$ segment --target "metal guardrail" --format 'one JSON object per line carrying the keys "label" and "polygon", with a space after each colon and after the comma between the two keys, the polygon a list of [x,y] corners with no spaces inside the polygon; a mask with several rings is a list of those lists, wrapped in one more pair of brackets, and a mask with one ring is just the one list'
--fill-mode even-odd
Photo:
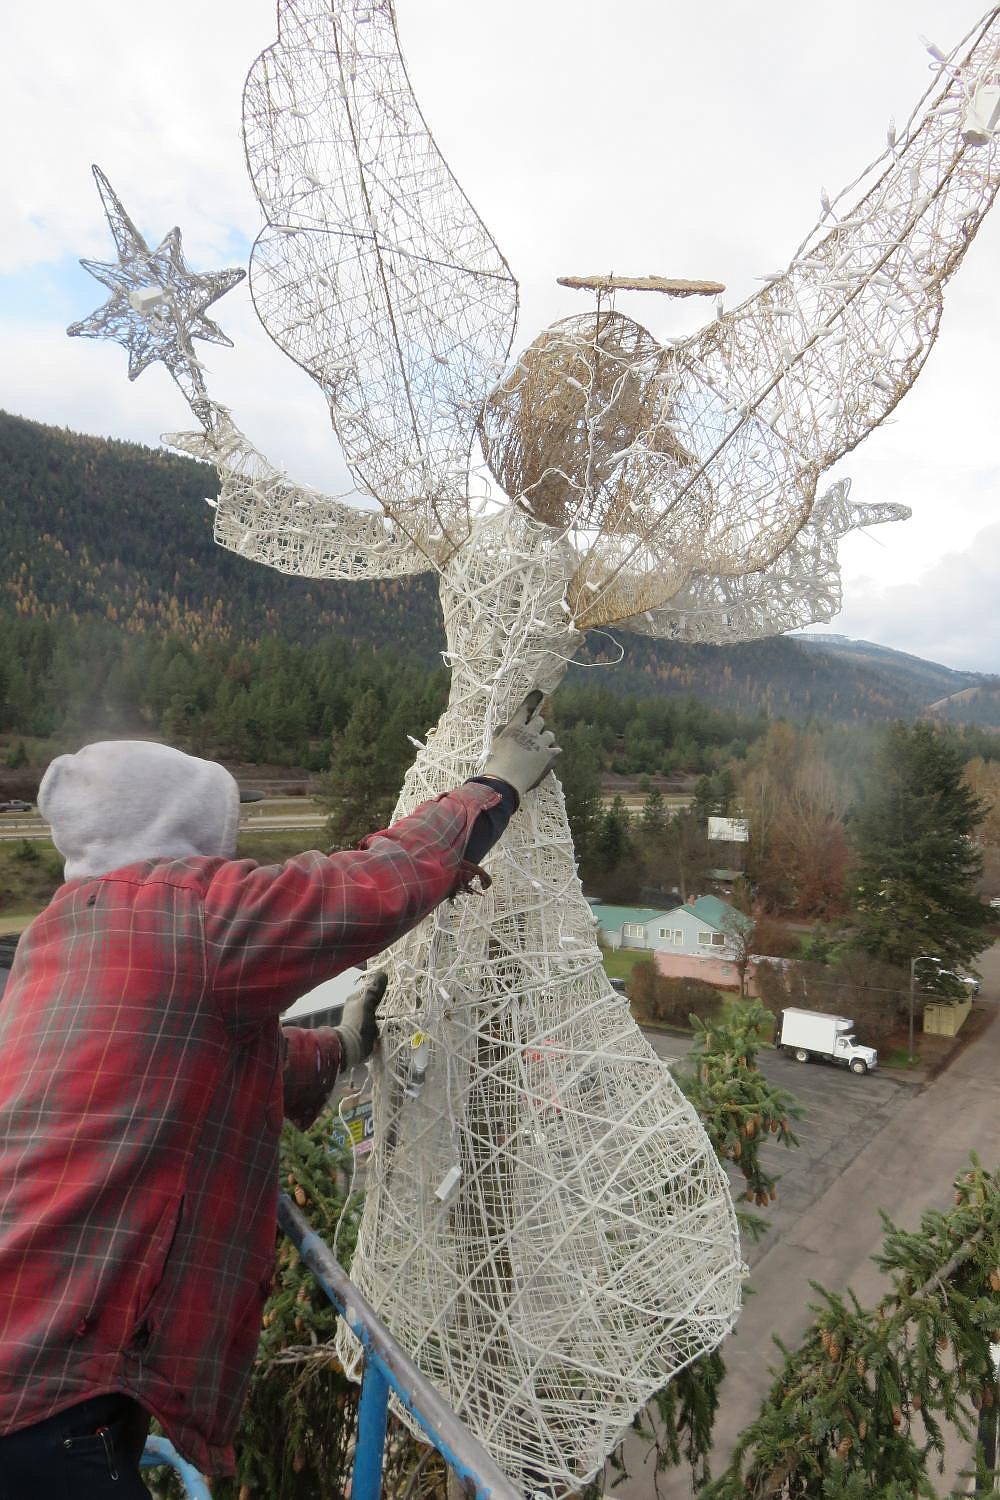
{"label": "metal guardrail", "polygon": [[[519,1492],[379,1320],[373,1308],[359,1292],[327,1246],[285,1193],[279,1197],[278,1216],[280,1226],[361,1344],[365,1359],[359,1406],[351,1500],[380,1500],[390,1390],[414,1419],[457,1476],[469,1486],[478,1500],[524,1500]],[[211,1493],[202,1475],[164,1437],[149,1436],[139,1467],[146,1470],[166,1464],[174,1468],[184,1483],[189,1500],[211,1500]]]}
{"label": "metal guardrail", "polygon": [[279,1198],[278,1219],[282,1229],[363,1347],[365,1363],[358,1414],[358,1429],[351,1492],[352,1500],[379,1500],[390,1389],[458,1477],[472,1486],[478,1500],[523,1500],[523,1497],[379,1320],[372,1306],[362,1297],[328,1247],[284,1193]]}
{"label": "metal guardrail", "polygon": [[185,1486],[189,1500],[212,1500],[211,1493],[204,1479],[197,1469],[183,1458],[166,1438],[155,1436],[149,1436],[139,1465],[142,1470],[168,1465],[177,1471]]}

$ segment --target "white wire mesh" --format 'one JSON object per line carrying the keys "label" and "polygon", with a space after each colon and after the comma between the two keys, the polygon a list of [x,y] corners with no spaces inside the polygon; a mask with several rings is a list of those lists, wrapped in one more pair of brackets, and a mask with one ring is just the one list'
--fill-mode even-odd
{"label": "white wire mesh", "polygon": [[[560,787],[551,777],[529,796],[489,860],[492,889],[447,905],[391,950],[375,1086],[376,1146],[369,1165],[365,1213],[352,1275],[385,1322],[525,1492],[563,1493],[595,1472],[637,1409],[681,1367],[719,1342],[736,1317],[742,1268],[727,1182],[699,1122],[604,976],[591,907],[582,896]],[[450,705],[406,779],[398,814],[473,773],[486,757],[487,726],[504,719],[534,683],[552,690],[579,642],[563,606],[569,551],[544,527],[512,509],[478,527],[442,574],[442,597],[453,677]],[[461,1179],[444,1201],[436,1195],[455,1167]],[[354,1366],[351,1339],[344,1337],[340,1353]]]}
{"label": "white wire mesh", "polygon": [[692,573],[686,585],[671,597],[668,605],[623,622],[627,628],[655,637],[716,644],[735,643],[800,628],[810,623],[831,620],[841,609],[842,597],[837,542],[851,530],[908,518],[909,509],[897,504],[864,505],[849,501],[850,480],[845,478],[829,488],[814,504],[810,518],[776,561],[760,572],[734,577]]}
{"label": "white wire mesh", "polygon": [[162,362],[175,380],[202,426],[209,425],[211,409],[201,363],[194,352],[194,338],[230,347],[233,343],[206,314],[206,309],[246,276],[242,267],[214,273],[193,273],[184,262],[180,230],[175,226],[152,252],[99,168],[94,165],[92,171],[118,253],[118,261],[111,265],[83,259],[80,263],[113,294],[102,308],[67,329],[69,336],[111,338],[129,351],[129,378],[134,381],[151,362]]}
{"label": "white wire mesh", "polygon": [[[844,481],[815,501],[818,476],[886,416],[916,376],[938,330],[943,286],[962,258],[1000,183],[993,87],[1000,62],[1000,10],[994,8],[940,70],[937,92],[850,190],[869,183],[845,217],[825,200],[820,224],[761,292],[690,339],[665,347],[598,293],[597,310],[546,329],[505,376],[517,291],[504,259],[443,163],[409,88],[389,0],[278,0],[279,40],[253,66],[245,94],[246,159],[268,223],[254,248],[251,289],[267,331],[321,384],[353,473],[385,507],[376,515],[296,485],[263,458],[207,394],[190,339],[220,335],[203,311],[235,273],[199,279],[182,265],[178,237],[151,254],[103,178],[97,179],[119,251],[119,267],[93,267],[114,291],[108,306],[71,330],[126,342],[132,373],[161,358],[183,388],[204,430],[169,440],[220,467],[216,538],[246,557],[307,577],[381,577],[433,568],[439,572],[453,682],[449,708],[407,777],[399,812],[462,779],[484,763],[490,732],[535,684],[552,691],[586,628],[618,620],[654,635],[729,642],[832,617],[839,605],[836,539],[852,527],[897,518],[903,508],[852,505]],[[377,1141],[354,1275],[391,1328],[525,1490],[559,1494],[592,1474],[649,1394],[730,1328],[739,1302],[740,1257],[726,1181],[698,1123],[603,977],[593,921],[577,880],[561,791],[552,777],[530,796],[491,857],[492,889],[441,909],[392,951],[376,1092]],[[468,458],[475,431],[510,503],[489,519],[470,500]]]}
{"label": "white wire mesh", "polygon": [[244,97],[244,133],[248,166],[267,223],[254,245],[250,286],[259,317],[277,344],[317,380],[327,397],[337,434],[360,485],[432,538],[450,537],[456,545],[466,536],[469,453],[483,395],[493,385],[509,351],[516,317],[517,289],[509,268],[439,153],[413,95],[399,49],[393,9],[385,0],[357,0],[332,6],[320,0],[279,3],[279,40],[258,59],[248,76]]}
{"label": "white wire mesh", "polygon": [[[917,374],[937,332],[943,285],[959,263],[1000,182],[996,136],[969,128],[970,111],[997,70],[1000,28],[995,8],[941,69],[938,90],[859,180],[871,184],[843,217],[830,204],[784,273],[767,278],[763,290],[692,338],[665,349],[641,326],[598,301],[598,312],[564,320],[540,335],[484,402],[511,336],[516,304],[512,279],[498,250],[447,171],[413,97],[399,52],[392,7],[383,0],[328,6],[317,0],[283,0],[279,42],[259,59],[248,81],[244,111],[248,161],[269,224],[255,247],[252,281],[259,314],[274,338],[321,383],[352,468],[429,553],[462,543],[473,518],[465,464],[478,417],[485,456],[506,494],[567,536],[578,557],[567,600],[581,627],[628,619],[638,627],[679,592],[714,578],[716,594],[739,596],[741,617],[753,635],[767,628],[767,591],[723,583],[772,568],[811,517],[818,476],[886,416]],[[788,617],[799,624],[813,605],[801,596]],[[829,608],[822,588],[815,607]]]}
{"label": "white wire mesh", "polygon": [[[609,310],[565,320],[540,334],[484,405],[483,444],[487,460],[507,492],[568,533],[581,562],[568,595],[577,623],[584,627],[640,616],[672,599],[684,569],[721,579],[747,576],[776,563],[811,516],[818,476],[880,423],[912,384],[937,335],[945,283],[960,263],[1000,185],[998,137],[968,128],[973,105],[1000,69],[1000,18],[993,8],[957,60],[942,64],[938,92],[864,175],[876,181],[839,219],[830,204],[786,271],[767,278],[763,290],[676,347],[663,349],[637,324]],[[747,589],[742,588],[742,614],[752,634],[762,633]]]}

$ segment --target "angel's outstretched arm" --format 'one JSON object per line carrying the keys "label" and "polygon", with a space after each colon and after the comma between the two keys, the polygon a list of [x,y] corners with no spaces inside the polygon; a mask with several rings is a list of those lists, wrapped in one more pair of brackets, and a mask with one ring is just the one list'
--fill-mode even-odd
{"label": "angel's outstretched arm", "polygon": [[840,611],[842,600],[837,541],[850,530],[909,517],[908,509],[895,504],[863,505],[849,501],[850,480],[845,479],[832,486],[816,502],[809,520],[786,550],[768,569],[736,578],[693,574],[666,607],[651,610],[622,622],[627,629],[658,638],[722,645],[769,636],[831,619]]}
{"label": "angel's outstretched arm", "polygon": [[1000,10],[993,8],[980,24],[962,54],[942,65],[943,86],[919,108],[882,159],[874,185],[838,219],[831,206],[784,273],[771,279],[763,290],[678,349],[685,417],[697,427],[700,458],[723,465],[743,453],[741,434],[752,429],[770,433],[802,462],[825,470],[879,424],[912,384],[937,335],[944,285],[959,265],[1000,185],[1000,140],[980,140],[969,127],[969,109],[977,91],[994,82],[1000,63]]}
{"label": "angel's outstretched arm", "polygon": [[215,465],[222,485],[215,506],[215,538],[220,544],[246,558],[290,574],[314,578],[362,579],[385,578],[428,571],[435,563],[406,533],[401,524],[379,512],[367,511],[308,487],[296,485],[270,463],[239,430],[223,407],[214,406],[209,431],[165,434],[165,443]]}
{"label": "angel's outstretched arm", "polygon": [[[595,585],[588,609],[593,618],[621,618],[611,593],[630,576],[655,575],[678,556],[678,538],[692,573],[722,580],[771,569],[810,518],[819,476],[881,422],[910,387],[935,340],[940,319],[943,287],[961,260],[1000,186],[1000,137],[970,120],[973,107],[994,84],[1000,69],[1000,8],[994,7],[941,70],[943,84],[921,105],[875,169],[877,179],[844,216],[837,219],[831,204],[786,271],[769,279],[762,291],[665,355],[657,400],[684,460],[646,511],[632,539],[601,573],[593,566],[583,581]],[[718,584],[725,594],[744,592],[744,586]]]}
{"label": "angel's outstretched arm", "polygon": [[244,93],[244,132],[249,171],[267,222],[256,242],[251,259],[251,289],[258,316],[277,345],[311,374],[323,390],[353,475],[394,514],[410,516],[409,529],[460,543],[467,531],[469,455],[479,409],[509,351],[516,315],[516,283],[497,247],[445,164],[421,114],[401,58],[391,0],[279,0],[279,39],[252,67]]}

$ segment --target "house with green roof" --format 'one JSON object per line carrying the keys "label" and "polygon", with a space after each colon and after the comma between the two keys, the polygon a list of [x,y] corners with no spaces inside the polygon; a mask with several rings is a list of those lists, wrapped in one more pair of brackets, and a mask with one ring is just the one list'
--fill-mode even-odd
{"label": "house with green roof", "polygon": [[731,960],[735,955],[734,933],[752,926],[750,920],[728,903],[715,896],[709,895],[693,899],[666,911],[592,903],[604,943],[611,948],[645,949],[678,957]]}
{"label": "house with green roof", "polygon": [[606,905],[602,903],[592,903],[592,909],[605,943],[609,948],[654,948],[653,932],[656,926],[666,919],[666,914],[655,909]]}

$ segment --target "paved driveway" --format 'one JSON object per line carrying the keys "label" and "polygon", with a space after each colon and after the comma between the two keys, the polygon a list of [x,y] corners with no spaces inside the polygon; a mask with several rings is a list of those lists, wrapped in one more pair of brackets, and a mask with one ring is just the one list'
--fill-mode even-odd
{"label": "paved driveway", "polygon": [[[761,1213],[771,1226],[763,1239],[744,1245],[745,1256],[752,1267],[785,1230],[835,1181],[917,1087],[914,1082],[878,1073],[859,1076],[839,1067],[817,1063],[802,1064],[766,1048],[760,1054],[760,1069],[770,1081],[792,1093],[805,1113],[795,1127],[799,1147],[786,1147],[771,1140],[764,1147],[765,1166],[778,1178],[777,1200]],[[647,1038],[665,1062],[682,1060],[691,1046],[687,1038],[656,1032],[646,1032]],[[733,1182],[741,1193],[744,1179],[734,1172]]]}
{"label": "paved driveway", "polygon": [[782,1054],[769,1051],[761,1054],[760,1069],[770,1081],[792,1093],[805,1114],[794,1126],[799,1146],[788,1148],[769,1140],[764,1149],[764,1162],[778,1179],[776,1201],[763,1212],[771,1227],[763,1239],[744,1248],[751,1268],[791,1224],[835,1182],[904,1102],[916,1091],[916,1084],[877,1072],[860,1077],[847,1069],[820,1063],[800,1064]]}
{"label": "paved driveway", "polygon": [[[794,1347],[808,1321],[813,1279],[834,1291],[851,1286],[864,1304],[874,1302],[886,1287],[871,1257],[882,1245],[881,1208],[903,1227],[915,1228],[924,1209],[948,1207],[954,1178],[967,1160],[969,1149],[979,1149],[988,1166],[996,1163],[1000,1084],[1000,942],[980,958],[984,1002],[998,1011],[987,1031],[959,1053],[940,1076],[925,1086],[876,1074],[861,1078],[816,1064],[800,1065],[771,1053],[761,1054],[767,1076],[798,1092],[807,1112],[798,1130],[801,1146],[789,1152],[777,1202],[768,1212],[775,1224],[765,1243],[751,1252],[753,1296],[747,1301],[735,1334],[724,1346],[728,1372],[716,1425],[713,1469],[720,1471],[740,1431],[756,1415],[778,1355],[773,1343],[775,1335]],[[655,1489],[642,1444],[629,1443],[632,1477],[613,1491],[622,1500],[651,1500]],[[947,1446],[945,1475],[933,1480],[940,1495],[965,1492],[957,1477],[969,1462],[968,1445],[951,1438]],[[660,1477],[660,1493],[664,1500],[691,1500],[691,1476],[683,1466]],[[660,1054],[669,1050],[666,1039],[656,1044]]]}

